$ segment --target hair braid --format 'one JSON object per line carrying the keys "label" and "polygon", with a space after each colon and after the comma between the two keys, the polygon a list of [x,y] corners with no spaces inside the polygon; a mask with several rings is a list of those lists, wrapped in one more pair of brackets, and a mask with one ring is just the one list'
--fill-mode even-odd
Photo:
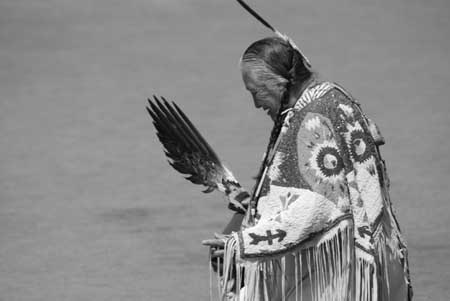
{"label": "hair braid", "polygon": [[297,50],[287,41],[279,37],[270,37],[255,42],[247,48],[241,59],[241,70],[243,73],[251,70],[258,75],[259,80],[265,81],[266,85],[275,85],[280,84],[284,85],[284,91],[280,98],[281,104],[280,109],[271,132],[263,163],[257,175],[257,182],[253,190],[251,204],[256,210],[256,204],[258,196],[257,191],[260,181],[265,181],[262,178],[265,168],[270,164],[270,155],[271,151],[275,145],[281,130],[284,119],[284,117],[281,113],[289,99],[289,90],[291,86],[306,81],[313,74],[305,64],[305,60],[301,53]]}

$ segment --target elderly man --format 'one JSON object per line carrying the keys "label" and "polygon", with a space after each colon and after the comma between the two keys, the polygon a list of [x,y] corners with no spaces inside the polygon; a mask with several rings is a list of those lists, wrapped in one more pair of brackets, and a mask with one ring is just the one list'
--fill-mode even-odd
{"label": "elderly man", "polygon": [[[363,114],[359,104],[346,90],[334,83],[322,81],[306,59],[287,37],[279,36],[260,40],[254,43],[244,52],[241,62],[241,71],[246,88],[252,94],[255,106],[266,111],[275,122],[265,157],[251,200],[238,200],[249,205],[245,217],[237,214],[227,228],[228,235],[204,241],[205,245],[211,246],[213,258],[223,258],[223,270],[221,274],[222,298],[232,300],[410,300],[412,295],[409,277],[406,246],[392,209],[388,191],[389,183],[384,163],[378,149],[384,142],[375,124]],[[230,193],[231,200],[238,193]]]}

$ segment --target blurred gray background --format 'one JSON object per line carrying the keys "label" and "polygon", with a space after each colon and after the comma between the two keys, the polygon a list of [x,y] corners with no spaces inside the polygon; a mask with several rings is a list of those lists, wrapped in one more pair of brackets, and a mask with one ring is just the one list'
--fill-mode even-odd
{"label": "blurred gray background", "polygon": [[[231,0],[134,0],[130,1],[0,0],[0,300],[207,300],[209,287],[207,249],[199,243],[221,229],[230,216],[221,194],[201,194],[200,188],[187,182],[168,165],[145,108],[146,98],[156,93],[177,101],[240,180],[250,189],[268,139],[271,122],[265,114],[253,108],[250,95],[244,89],[238,69],[238,58],[250,43],[271,34]],[[387,141],[382,150],[392,181],[392,197],[399,221],[409,245],[411,270],[416,300],[447,300],[450,293],[450,184],[449,136],[450,40],[450,2],[446,0],[306,0],[258,1],[248,1],[277,27],[291,36],[325,77],[346,87],[362,104],[365,111],[380,127]]]}

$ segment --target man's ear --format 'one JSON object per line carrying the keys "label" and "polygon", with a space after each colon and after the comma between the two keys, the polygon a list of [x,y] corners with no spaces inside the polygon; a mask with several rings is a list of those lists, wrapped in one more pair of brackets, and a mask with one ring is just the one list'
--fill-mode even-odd
{"label": "man's ear", "polygon": [[283,78],[282,79],[277,81],[276,87],[280,93],[280,95],[282,95],[287,91],[289,83],[289,81]]}

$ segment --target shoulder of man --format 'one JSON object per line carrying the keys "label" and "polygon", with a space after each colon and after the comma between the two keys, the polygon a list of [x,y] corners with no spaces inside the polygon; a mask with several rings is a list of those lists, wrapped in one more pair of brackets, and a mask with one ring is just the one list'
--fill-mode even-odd
{"label": "shoulder of man", "polygon": [[340,84],[325,81],[323,82],[316,83],[305,90],[294,107],[295,110],[305,114],[312,112],[328,115],[338,114],[343,115],[338,119],[343,119],[349,121],[356,119],[365,124],[376,145],[382,145],[386,143],[377,125],[370,119],[364,113],[359,102],[344,88]]}

